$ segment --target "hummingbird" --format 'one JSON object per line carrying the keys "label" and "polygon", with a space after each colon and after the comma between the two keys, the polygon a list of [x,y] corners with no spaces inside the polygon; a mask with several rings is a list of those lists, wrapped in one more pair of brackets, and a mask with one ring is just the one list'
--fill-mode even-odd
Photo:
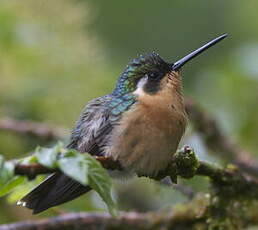
{"label": "hummingbird", "polygon": [[[228,34],[224,34],[207,43],[184,57],[175,62],[171,63],[164,61],[158,54],[154,53],[140,56],[129,63],[118,79],[115,87],[112,93],[92,100],[85,107],[71,135],[71,139],[70,144],[66,147],[74,149],[82,153],[86,152],[92,155],[97,156],[111,157],[113,160],[118,161],[123,170],[122,174],[135,174],[139,176],[153,176],[157,175],[159,171],[165,170],[178,147],[180,141],[184,133],[187,123],[187,115],[185,111],[184,101],[182,90],[181,68],[192,59],[225,38]],[[20,200],[19,204],[33,210],[34,215],[49,208],[72,200],[91,190],[90,186],[83,186],[78,182],[59,172],[55,172]]]}

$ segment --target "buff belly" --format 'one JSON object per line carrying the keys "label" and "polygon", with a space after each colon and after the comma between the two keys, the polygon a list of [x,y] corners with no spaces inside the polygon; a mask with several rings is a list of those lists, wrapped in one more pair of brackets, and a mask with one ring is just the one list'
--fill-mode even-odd
{"label": "buff belly", "polygon": [[123,116],[123,118],[120,123],[115,129],[112,135],[111,142],[106,152],[116,160],[118,160],[125,169],[133,172],[139,175],[147,175],[152,176],[157,174],[161,170],[165,169],[176,151],[181,138],[184,132],[186,122],[183,115],[169,108],[168,111],[156,110],[159,113],[146,113],[143,108],[137,107]]}

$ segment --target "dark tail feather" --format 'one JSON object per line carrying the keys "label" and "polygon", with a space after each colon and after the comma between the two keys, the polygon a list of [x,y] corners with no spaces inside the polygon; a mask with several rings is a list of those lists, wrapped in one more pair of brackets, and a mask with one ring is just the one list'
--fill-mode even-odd
{"label": "dark tail feather", "polygon": [[33,210],[33,214],[39,213],[49,208],[69,201],[74,199],[83,194],[91,190],[90,186],[83,186],[78,182],[60,173],[55,173],[49,177],[18,202],[20,204],[28,208]]}

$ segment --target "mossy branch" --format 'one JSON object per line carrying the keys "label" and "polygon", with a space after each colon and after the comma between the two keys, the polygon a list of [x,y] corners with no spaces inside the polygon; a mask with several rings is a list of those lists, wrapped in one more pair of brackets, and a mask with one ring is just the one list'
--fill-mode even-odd
{"label": "mossy branch", "polygon": [[[178,176],[185,178],[191,178],[195,176],[204,176],[209,177],[212,183],[218,187],[218,190],[223,190],[225,193],[225,187],[230,191],[234,191],[234,194],[240,193],[242,195],[248,191],[249,198],[251,194],[256,197],[258,194],[258,183],[255,179],[248,177],[238,170],[238,168],[232,165],[230,165],[223,169],[213,164],[198,160],[194,152],[190,147],[186,146],[180,150],[172,157],[171,162],[166,170],[162,171],[156,176],[150,177],[156,180],[160,180],[167,176],[169,176],[174,183],[176,183]],[[39,164],[34,163],[30,164],[23,164],[17,163],[15,166],[15,175],[24,175],[34,179],[35,175],[52,173],[58,170],[48,168]],[[122,168],[120,164],[116,161],[112,160],[112,158],[104,157],[94,157],[102,164],[103,168],[115,170],[113,169],[121,170]],[[140,176],[146,176],[144,175],[137,175]]]}
{"label": "mossy branch", "polygon": [[[215,201],[208,196],[204,195],[205,196],[199,196],[190,202],[185,204],[180,204],[173,207],[173,209],[168,210],[144,213],[132,212],[121,212],[119,217],[113,217],[105,213],[71,213],[48,219],[28,221],[24,221],[0,226],[0,230],[58,230],[62,229],[77,230],[127,230],[179,230],[202,230],[206,229],[213,230],[226,230],[245,229],[249,226],[257,225],[258,221],[257,202],[253,202],[244,212],[241,211],[241,207],[235,203],[234,205],[234,209],[230,209],[229,213],[222,212],[218,214],[213,211]],[[223,216],[222,221],[218,216]],[[238,211],[242,212],[240,217]],[[230,218],[234,217],[235,222]]]}

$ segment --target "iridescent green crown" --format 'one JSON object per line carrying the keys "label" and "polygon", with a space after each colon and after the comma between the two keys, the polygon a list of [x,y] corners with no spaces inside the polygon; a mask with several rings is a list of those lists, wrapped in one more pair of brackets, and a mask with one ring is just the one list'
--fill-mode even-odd
{"label": "iridescent green crown", "polygon": [[160,72],[165,74],[167,72],[171,69],[170,64],[169,64],[162,59],[159,55],[153,52],[153,53],[146,55],[140,55],[140,57],[132,60],[121,75],[118,80],[115,90],[113,91],[113,95],[123,95],[133,91],[136,89],[137,81],[145,75],[149,73],[156,72]]}

